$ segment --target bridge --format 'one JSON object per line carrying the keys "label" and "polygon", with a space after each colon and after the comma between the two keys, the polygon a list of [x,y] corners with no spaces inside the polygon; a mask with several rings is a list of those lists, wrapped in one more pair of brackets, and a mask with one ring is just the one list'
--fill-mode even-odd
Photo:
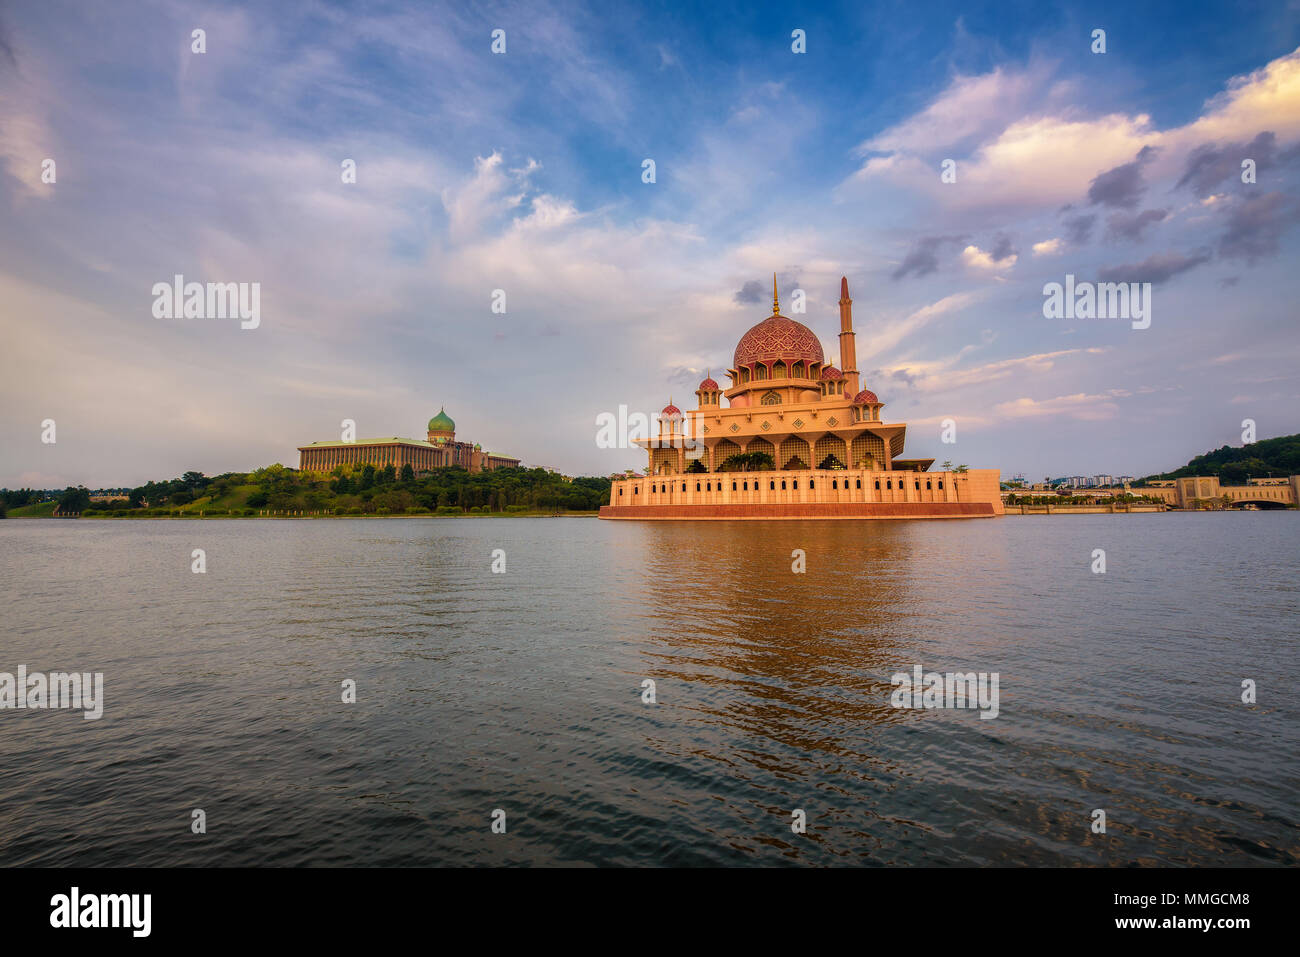
{"label": "bridge", "polygon": [[1166,483],[1133,490],[1161,499],[1171,506],[1190,509],[1197,507],[1198,502],[1225,504],[1235,508],[1250,505],[1265,509],[1295,507],[1300,500],[1300,474],[1285,478],[1250,479],[1245,485],[1222,485],[1217,476],[1180,478]]}

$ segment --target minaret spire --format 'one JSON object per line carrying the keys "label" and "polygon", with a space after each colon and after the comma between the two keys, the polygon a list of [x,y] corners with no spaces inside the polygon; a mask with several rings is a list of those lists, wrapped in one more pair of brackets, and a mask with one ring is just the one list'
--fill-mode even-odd
{"label": "minaret spire", "polygon": [[779,303],[777,285],[777,277],[774,271],[773,280],[773,315],[779,315]]}
{"label": "minaret spire", "polygon": [[841,331],[839,336],[841,367],[845,380],[845,392],[851,397],[859,392],[860,384],[856,360],[855,335],[853,331],[851,310],[852,300],[849,295],[847,277],[841,276],[841,297],[839,301],[841,324]]}

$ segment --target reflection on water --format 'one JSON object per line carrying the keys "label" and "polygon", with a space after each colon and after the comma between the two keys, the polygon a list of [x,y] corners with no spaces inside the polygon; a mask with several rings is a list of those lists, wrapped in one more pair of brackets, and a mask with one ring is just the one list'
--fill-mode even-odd
{"label": "reflection on water", "polygon": [[[0,864],[1058,864],[1295,864],[1297,684],[1295,514],[1240,514],[1032,517],[952,522],[617,523],[578,519],[135,522],[0,522],[2,671],[74,669],[105,672],[105,718],[91,723],[70,712],[0,711]],[[902,711],[889,707],[890,675],[918,664],[927,670],[999,672],[1000,717],[981,721],[976,711]],[[1240,704],[1242,678],[1259,682],[1259,705]],[[189,833],[190,809],[206,810],[209,833]],[[189,552],[204,547],[209,573],[191,575]],[[1107,549],[1108,574],[1089,572],[1095,547]],[[507,811],[507,834],[489,833],[492,809]],[[490,574],[492,549],[506,549],[507,573]],[[807,811],[808,833],[791,833],[792,809]],[[357,704],[340,702],[340,682],[357,681]],[[1094,808],[1106,810],[1108,834],[1090,832]],[[641,703],[643,679],[654,679],[657,704]],[[805,553],[806,573],[792,572],[795,549]]]}

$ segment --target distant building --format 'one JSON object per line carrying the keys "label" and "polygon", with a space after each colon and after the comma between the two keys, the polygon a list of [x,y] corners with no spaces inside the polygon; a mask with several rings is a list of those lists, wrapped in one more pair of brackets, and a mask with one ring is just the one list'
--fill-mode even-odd
{"label": "distant building", "polygon": [[427,440],[393,437],[361,439],[352,442],[336,441],[316,442],[300,448],[300,471],[329,472],[339,466],[368,464],[380,469],[392,464],[399,471],[409,464],[417,475],[442,467],[459,466],[471,472],[478,472],[506,467],[518,467],[521,460],[510,456],[483,451],[480,445],[455,440],[455,422],[442,409],[427,424]]}
{"label": "distant building", "polygon": [[1183,478],[1148,482],[1145,489],[1134,490],[1161,499],[1172,506],[1180,508],[1193,508],[1206,505],[1234,506],[1247,505],[1269,508],[1294,507],[1300,499],[1300,474],[1286,478],[1264,479],[1252,479],[1244,486],[1223,486],[1217,476]]}

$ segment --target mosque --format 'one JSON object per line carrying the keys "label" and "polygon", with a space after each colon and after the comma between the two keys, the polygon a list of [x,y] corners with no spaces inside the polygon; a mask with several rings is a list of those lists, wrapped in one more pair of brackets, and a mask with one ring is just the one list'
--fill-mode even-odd
{"label": "mosque", "polygon": [[903,458],[906,425],[882,420],[883,402],[859,380],[847,277],[841,277],[839,349],[842,369],[826,361],[818,336],[806,326],[781,314],[774,276],[772,314],[747,331],[736,347],[725,390],[710,375],[696,389],[697,408],[685,414],[671,402],[661,411],[658,437],[636,440],[647,452],[647,475],[612,481],[609,504],[600,509],[601,519],[675,519],[926,518],[989,517],[1003,514],[997,469],[931,472],[934,459]]}
{"label": "mosque", "polygon": [[300,453],[300,471],[329,472],[339,466],[370,464],[379,469],[391,464],[399,471],[409,463],[417,475],[447,466],[458,466],[474,472],[506,467],[519,467],[520,460],[510,456],[483,451],[480,445],[455,440],[455,422],[442,410],[427,423],[427,440],[393,437],[359,439],[351,442],[337,441],[316,442],[298,449]]}

